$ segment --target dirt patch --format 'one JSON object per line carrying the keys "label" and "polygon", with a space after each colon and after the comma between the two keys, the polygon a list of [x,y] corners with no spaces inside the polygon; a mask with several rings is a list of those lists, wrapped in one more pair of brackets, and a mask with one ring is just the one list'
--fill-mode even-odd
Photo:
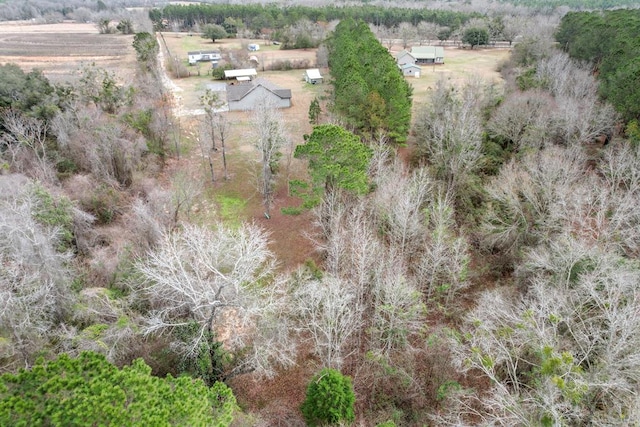
{"label": "dirt patch", "polygon": [[38,25],[12,22],[0,24],[0,64],[15,63],[25,70],[40,69],[51,82],[69,81],[77,75],[77,70],[84,65],[94,63],[98,68],[103,68],[118,75],[123,81],[129,81],[136,68],[135,52],[132,46],[133,35],[114,35],[100,34],[94,24],[76,23],[66,23]]}

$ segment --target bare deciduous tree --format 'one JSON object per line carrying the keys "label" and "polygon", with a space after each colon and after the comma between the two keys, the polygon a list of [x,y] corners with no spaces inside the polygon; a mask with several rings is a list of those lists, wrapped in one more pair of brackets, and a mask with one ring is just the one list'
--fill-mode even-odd
{"label": "bare deciduous tree", "polygon": [[[259,374],[272,375],[275,364],[292,364],[294,347],[283,341],[284,331],[278,325],[283,299],[276,295],[280,288],[275,284],[267,284],[274,273],[275,261],[267,246],[268,240],[266,234],[256,226],[245,224],[236,230],[231,230],[218,223],[213,230],[187,225],[180,232],[165,233],[158,248],[136,262],[136,268],[144,279],[144,285],[136,289],[150,302],[152,308],[145,329],[147,334],[196,323],[197,329],[183,350],[186,357],[196,357],[203,347],[211,351],[217,340],[231,351],[238,351],[233,369],[221,376],[228,378],[235,375],[256,370]],[[269,347],[258,346],[261,342]]]}
{"label": "bare deciduous tree", "polygon": [[486,127],[491,137],[503,139],[513,144],[517,150],[530,149],[540,149],[551,142],[554,134],[552,124],[553,117],[552,113],[555,106],[553,98],[542,91],[533,90],[524,92],[517,92],[509,94],[506,98],[494,112]]}
{"label": "bare deciduous tree", "polygon": [[640,380],[640,340],[638,311],[640,304],[636,294],[640,276],[637,266],[608,251],[604,252],[590,241],[577,240],[567,233],[530,251],[518,273],[528,290],[526,294],[508,296],[502,291],[489,291],[481,298],[468,323],[467,332],[468,341],[461,347],[456,346],[457,361],[464,370],[477,369],[491,379],[494,389],[480,400],[482,416],[491,424],[512,425],[532,420],[546,419],[552,424],[584,424],[607,425],[619,423],[621,416],[625,422],[636,422],[640,416],[635,390]]}
{"label": "bare deciduous tree", "polygon": [[411,45],[417,37],[418,33],[416,27],[411,24],[406,22],[403,22],[398,25],[397,33],[402,43],[404,50]]}
{"label": "bare deciduous tree", "polygon": [[67,287],[72,277],[66,266],[72,255],[56,250],[61,235],[59,229],[41,224],[33,217],[37,202],[29,185],[29,181],[20,175],[0,175],[0,324],[0,337],[9,344],[1,346],[0,358],[3,368],[11,368],[14,362],[27,367],[32,363],[35,354],[48,339],[56,334],[56,330],[73,302],[72,294]]}
{"label": "bare deciduous tree", "polygon": [[286,144],[287,138],[285,134],[284,122],[279,110],[270,100],[264,98],[258,102],[255,110],[254,117],[256,137],[254,144],[260,153],[260,162],[261,170],[258,176],[258,191],[262,195],[266,218],[270,217],[271,206],[273,202],[273,194],[275,182],[275,176],[279,167],[279,161],[281,156],[280,149]]}
{"label": "bare deciduous tree", "polygon": [[199,180],[193,178],[182,172],[178,172],[172,179],[172,185],[171,200],[173,216],[173,227],[177,226],[180,213],[183,213],[187,219],[190,217],[190,213],[197,196],[202,192],[202,186]]}
{"label": "bare deciduous tree", "polygon": [[348,349],[349,340],[356,332],[362,324],[361,312],[362,308],[357,302],[357,296],[348,283],[335,277],[326,276],[320,281],[303,281],[295,291],[293,299],[295,313],[300,320],[298,329],[304,336],[308,334],[314,345],[314,350],[321,359],[323,366],[339,369],[347,356],[344,352]]}
{"label": "bare deciduous tree", "polygon": [[5,155],[10,165],[17,173],[28,174],[44,182],[56,182],[55,172],[47,157],[47,139],[50,128],[48,124],[42,120],[28,116],[16,110],[6,109],[0,115],[0,121],[6,130],[0,137],[0,146],[4,145],[6,151]]}
{"label": "bare deciduous tree", "polygon": [[579,148],[564,149],[560,147],[552,146],[540,152],[526,155],[520,164],[514,160],[503,167],[499,175],[487,187],[489,206],[482,224],[488,245],[497,248],[512,256],[516,256],[524,245],[532,246],[559,231],[574,214],[568,215],[566,209],[572,205],[566,202],[567,195],[578,194],[577,190],[584,177],[585,156]]}
{"label": "bare deciduous tree", "polygon": [[426,156],[432,167],[435,176],[445,183],[449,191],[454,191],[477,169],[481,156],[481,139],[482,131],[479,107],[482,99],[482,88],[475,84],[468,84],[459,92],[442,80],[439,80],[429,107],[419,114],[417,123],[418,145],[419,152]]}

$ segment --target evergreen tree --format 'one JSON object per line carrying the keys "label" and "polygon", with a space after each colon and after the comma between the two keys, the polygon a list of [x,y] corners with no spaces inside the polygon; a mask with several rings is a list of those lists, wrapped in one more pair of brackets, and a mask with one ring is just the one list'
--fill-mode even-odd
{"label": "evergreen tree", "polygon": [[218,382],[210,389],[203,382],[189,377],[174,377],[159,378],[151,375],[151,369],[141,358],[120,369],[109,363],[103,355],[91,352],[83,352],[76,359],[63,354],[56,360],[47,362],[40,360],[30,369],[0,376],[0,425],[57,426],[69,425],[82,426],[104,425],[171,426],[200,425],[205,426],[223,426],[231,424],[236,407],[235,398],[230,389]]}
{"label": "evergreen tree", "polygon": [[330,425],[335,425],[339,423],[344,423],[351,424],[355,419],[355,413],[354,409],[355,401],[355,396],[350,378],[342,375],[338,370],[325,368],[311,380],[308,386],[306,394],[306,398],[301,407],[301,410],[306,421],[309,426]]}

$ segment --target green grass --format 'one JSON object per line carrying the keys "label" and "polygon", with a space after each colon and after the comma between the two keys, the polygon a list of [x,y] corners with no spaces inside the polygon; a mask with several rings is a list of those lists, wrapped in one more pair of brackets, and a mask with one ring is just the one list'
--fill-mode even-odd
{"label": "green grass", "polygon": [[220,209],[219,214],[223,222],[227,225],[236,227],[240,226],[246,215],[245,209],[247,204],[247,200],[240,197],[240,196],[228,194],[218,194],[214,197],[217,204],[218,204]]}

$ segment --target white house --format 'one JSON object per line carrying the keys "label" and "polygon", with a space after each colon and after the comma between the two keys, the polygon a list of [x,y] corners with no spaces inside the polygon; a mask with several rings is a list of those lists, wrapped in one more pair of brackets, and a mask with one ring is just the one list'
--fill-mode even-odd
{"label": "white house", "polygon": [[304,79],[307,83],[314,84],[318,84],[323,82],[323,78],[320,73],[319,69],[307,69],[304,75]]}
{"label": "white house", "polygon": [[188,61],[191,66],[199,62],[207,61],[216,62],[222,59],[220,52],[216,51],[192,51],[187,53],[188,55]]}
{"label": "white house", "polygon": [[231,84],[227,86],[227,100],[230,111],[242,111],[253,110],[258,103],[265,99],[270,99],[277,108],[286,108],[291,107],[291,90],[281,88],[266,80],[262,79],[257,79],[251,82],[236,84]]}

